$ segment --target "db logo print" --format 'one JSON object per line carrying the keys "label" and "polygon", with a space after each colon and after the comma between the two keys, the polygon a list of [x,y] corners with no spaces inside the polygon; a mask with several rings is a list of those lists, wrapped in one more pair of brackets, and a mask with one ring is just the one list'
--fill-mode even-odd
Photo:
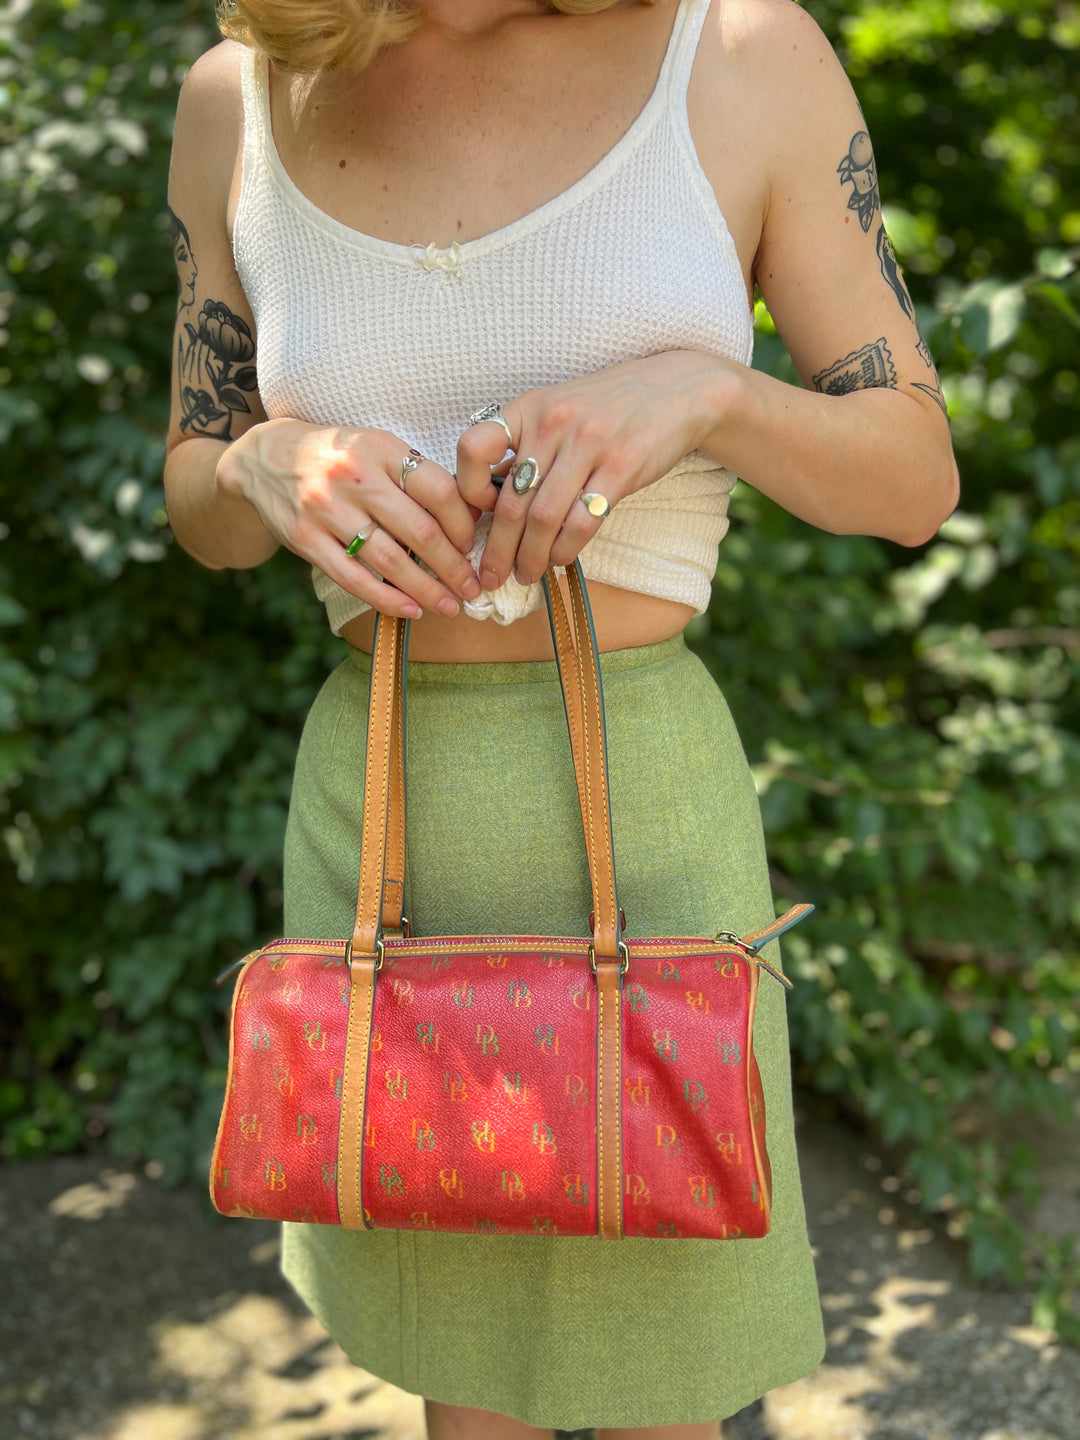
{"label": "db logo print", "polygon": [[439,1183],[446,1193],[452,1197],[459,1199],[463,1197],[463,1187],[456,1169],[447,1168],[440,1170]]}
{"label": "db logo print", "polygon": [[488,1120],[472,1122],[472,1135],[478,1149],[486,1153],[493,1153],[495,1146],[496,1135]]}
{"label": "db logo print", "polygon": [[416,1142],[417,1150],[430,1150],[435,1148],[435,1133],[431,1124],[424,1120],[414,1117],[412,1123],[412,1135]]}
{"label": "db logo print", "polygon": [[525,1188],[520,1175],[516,1172],[503,1170],[501,1178],[501,1189],[512,1201],[525,1199]]}

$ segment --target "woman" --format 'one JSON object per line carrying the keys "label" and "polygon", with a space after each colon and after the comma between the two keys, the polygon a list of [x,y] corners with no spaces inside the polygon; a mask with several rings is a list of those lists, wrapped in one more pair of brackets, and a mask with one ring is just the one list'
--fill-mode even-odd
{"label": "woman", "polygon": [[[177,540],[207,567],[254,567],[284,544],[313,565],[316,590],[350,649],[315,701],[300,748],[286,846],[285,934],[340,938],[352,928],[373,611],[411,617],[408,908],[416,933],[581,933],[589,903],[576,795],[538,579],[581,554],[603,657],[619,892],[632,934],[745,932],[773,918],[758,811],[743,752],[720,693],[680,638],[688,619],[705,608],[735,473],[821,529],[923,544],[955,506],[957,481],[939,387],[882,223],[872,148],[847,80],[813,21],[787,0],[428,0],[421,15],[392,0],[239,0],[222,17],[229,40],[199,60],[183,85],[169,198],[186,240],[166,492]],[[782,996],[763,987],[757,1027],[775,1178],[773,1232],[760,1242],[586,1241],[285,1227],[284,1270],[356,1363],[426,1398],[430,1436],[517,1437],[594,1424],[602,1436],[717,1437],[720,1419],[818,1364],[823,1336],[795,1164]],[[758,284],[805,384],[802,390],[750,370],[753,287]]]}

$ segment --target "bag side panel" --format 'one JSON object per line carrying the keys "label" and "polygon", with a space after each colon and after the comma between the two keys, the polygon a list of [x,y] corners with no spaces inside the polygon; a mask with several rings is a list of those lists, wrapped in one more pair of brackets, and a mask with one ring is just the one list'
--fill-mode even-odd
{"label": "bag side panel", "polygon": [[234,998],[230,1044],[230,1077],[215,1154],[212,1190],[215,1206],[224,1214],[338,1225],[336,1173],[342,1073],[348,1019],[349,975],[341,955],[292,950],[279,942],[244,969]]}
{"label": "bag side panel", "polygon": [[767,1198],[758,1153],[764,1156],[764,1131],[756,1148],[750,1100],[756,1068],[752,1060],[751,963],[745,955],[726,952],[666,959],[635,953],[633,945],[624,990],[624,1094],[625,1234],[635,1236],[732,1239],[768,1234]]}

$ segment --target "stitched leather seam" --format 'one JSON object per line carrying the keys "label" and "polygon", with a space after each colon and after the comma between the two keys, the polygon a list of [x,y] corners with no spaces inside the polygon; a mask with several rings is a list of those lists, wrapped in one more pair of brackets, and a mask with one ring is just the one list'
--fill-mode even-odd
{"label": "stitched leather seam", "polygon": [[[613,874],[613,851],[611,846],[610,819],[607,805],[596,803],[606,801],[606,775],[594,774],[589,751],[589,737],[594,721],[601,734],[601,763],[604,759],[596,658],[590,642],[581,660],[584,677],[592,703],[592,713],[586,715],[585,734],[586,764],[590,782],[590,842],[595,865],[596,855],[592,839],[598,811],[600,823],[604,826],[606,846],[611,858],[610,872],[599,878],[605,892]],[[572,598],[578,623],[579,641],[583,647],[589,634],[587,614],[575,571],[575,578],[571,585]],[[615,899],[612,885],[612,894],[605,896],[609,911],[609,921],[612,935],[617,934],[618,922],[615,912]],[[595,800],[592,793],[594,784],[599,793]]]}
{"label": "stitched leather seam", "polygon": [[[595,726],[601,730],[601,749],[598,764],[602,765],[604,761],[599,703],[599,694],[596,676],[597,660],[590,643],[583,665],[584,677],[588,685],[592,701],[592,711],[586,731],[586,743],[588,743],[588,731]],[[598,825],[604,825],[604,842],[609,839],[604,804],[606,798],[603,772],[597,771],[594,777],[595,795],[593,799],[591,819],[594,830],[594,845]],[[588,632],[588,622],[583,599],[578,592],[576,599],[581,621],[582,644]],[[610,877],[606,870],[601,879],[606,890]],[[613,915],[611,919],[613,934],[617,926]],[[593,775],[592,766],[589,775]]]}
{"label": "stitched leather seam", "polygon": [[597,983],[598,1003],[598,1053],[597,1076],[597,1135],[598,1157],[597,1196],[598,1212],[598,1236],[605,1239],[604,1212],[606,1177],[604,1167],[603,1136],[604,1130],[604,991],[598,975]]}
{"label": "stitched leather seam", "polygon": [[218,1157],[224,1145],[227,1117],[231,1118],[231,1101],[235,1059],[239,1052],[238,1038],[236,1034],[236,1022],[239,996],[241,987],[252,966],[246,962],[238,974],[230,1006],[229,1025],[229,1054],[225,1090],[225,1098],[218,1126],[210,1169],[210,1197],[215,1209],[219,1209],[215,1194],[215,1177],[218,1166]]}
{"label": "stitched leather seam", "polygon": [[[590,940],[582,937],[534,936],[451,936],[447,937],[414,937],[407,941],[387,940],[385,946],[387,959],[420,959],[433,950],[452,950],[464,956],[489,953],[496,950],[506,953],[524,954],[538,952],[583,960],[587,957]],[[636,956],[679,958],[708,955],[715,959],[723,954],[745,961],[745,953],[714,945],[708,938],[671,941],[656,937],[640,937],[626,942],[632,959]],[[295,953],[323,949],[345,956],[346,941],[336,940],[291,938],[270,943],[243,963],[246,969],[259,955],[285,949]]]}
{"label": "stitched leather seam", "polygon": [[[365,780],[365,818],[364,831],[369,843],[362,846],[360,885],[356,921],[357,931],[365,920],[372,918],[377,929],[382,909],[374,909],[381,901],[381,887],[385,863],[386,825],[388,814],[388,761],[390,737],[388,724],[379,723],[381,746],[376,766],[369,751]],[[379,701],[377,713],[382,718],[385,707],[380,687],[384,682],[386,649],[390,650],[395,670],[396,664],[398,633],[395,625],[386,644],[377,644],[373,660],[372,709]],[[373,859],[377,852],[381,863],[376,866]],[[393,690],[391,686],[391,716]],[[377,893],[371,893],[377,885]]]}
{"label": "stitched leather seam", "polygon": [[[396,677],[391,729],[392,755],[387,813],[387,853],[383,869],[404,875],[405,814],[404,738],[404,645],[399,642],[396,660]],[[381,921],[383,928],[394,930],[401,928],[404,898],[404,879],[387,881],[384,874]],[[400,887],[396,899],[388,899],[387,885]]]}
{"label": "stitched leather seam", "polygon": [[615,993],[616,1012],[618,1019],[618,1029],[615,1059],[616,1081],[614,1089],[616,1112],[616,1182],[615,1195],[617,1230],[617,1238],[622,1238],[624,1230],[623,1219],[623,1146],[622,1123],[622,1076],[621,1072],[622,1042],[621,975]]}
{"label": "stitched leather seam", "polygon": [[[352,967],[352,987],[342,1083],[342,1105],[339,1131],[338,1160],[340,1168],[338,1186],[340,1224],[347,1228],[368,1228],[364,1216],[362,1188],[363,1129],[367,1092],[367,1074],[374,1001],[374,969],[369,981],[366,975],[358,984],[357,967]],[[362,1014],[358,1014],[358,991],[363,988]],[[360,1086],[359,1104],[355,1104],[354,1083]]]}
{"label": "stitched leather seam", "polygon": [[[362,845],[360,883],[356,919],[356,928],[358,931],[366,916],[370,870],[374,869],[369,845]],[[364,839],[370,839],[373,826],[370,815],[377,798],[370,788],[370,782],[375,779],[375,766],[369,750],[366,768]],[[372,709],[380,699],[381,668],[383,664],[383,647],[376,643],[373,659],[373,672],[371,692]]]}
{"label": "stitched leather seam", "polygon": [[[752,1103],[751,1086],[752,1069],[750,1064],[753,1053],[753,1036],[759,973],[755,967],[749,967],[750,971],[749,980],[750,988],[748,1011],[746,1051],[746,1076],[748,1112]],[[771,1230],[771,1188],[766,1182],[766,1174],[762,1161],[762,1146],[759,1140],[759,1127],[751,1123],[750,1128],[752,1145],[757,1173],[763,1199],[766,1222],[766,1231]],[[764,1104],[764,1081],[759,1072],[763,1106]]]}
{"label": "stitched leather seam", "polygon": [[567,666],[572,672],[573,683],[566,686],[567,713],[576,783],[583,820],[586,814],[585,781],[582,750],[582,729],[583,723],[580,707],[580,685],[571,629],[562,594],[557,578],[553,571],[549,583],[552,612],[556,634],[556,646],[560,655],[565,656]]}
{"label": "stitched leather seam", "polygon": [[[590,748],[590,733],[592,716],[588,712],[586,700],[586,712],[584,716],[584,733],[583,738],[586,778],[585,790],[587,810],[585,818],[586,840],[595,894],[596,919],[600,920],[600,903],[602,893],[595,846],[595,824],[593,791],[594,779]],[[579,646],[583,643],[583,630],[577,585],[571,581],[571,597],[574,610]],[[583,680],[587,662],[584,656],[579,655]]]}
{"label": "stitched leather seam", "polygon": [[360,1044],[360,1068],[361,1102],[358,1108],[356,1128],[357,1135],[356,1146],[355,1183],[357,1213],[363,1228],[367,1228],[364,1212],[362,1187],[363,1133],[367,1093],[367,1076],[371,1026],[373,1015],[375,977],[373,973],[369,982],[365,979],[364,1027]]}

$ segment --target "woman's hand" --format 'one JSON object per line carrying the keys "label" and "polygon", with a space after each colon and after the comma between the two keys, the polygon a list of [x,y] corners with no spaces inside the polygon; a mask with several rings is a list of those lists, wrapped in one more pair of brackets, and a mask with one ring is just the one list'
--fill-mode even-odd
{"label": "woman's hand", "polygon": [[481,564],[480,580],[486,591],[496,590],[513,571],[522,585],[536,582],[550,565],[569,565],[604,523],[581,503],[582,492],[602,495],[610,506],[661,477],[716,429],[737,366],[716,357],[689,351],[673,351],[626,363],[511,400],[502,407],[519,461],[531,456],[537,463],[541,480],[534,490],[518,495],[509,481],[496,490],[490,469],[503,459],[508,437],[497,421],[484,421],[465,430],[458,443],[458,487],[466,503],[495,512]]}
{"label": "woman's hand", "polygon": [[[464,554],[471,544],[476,523],[451,474],[432,460],[423,459],[400,481],[403,460],[411,454],[409,444],[387,431],[315,426],[292,419],[269,420],[244,432],[224,453],[216,471],[219,489],[249,501],[274,539],[324,571],[333,581],[382,613],[415,618],[425,606],[446,617],[458,613],[458,598],[475,600],[481,588]],[[345,552],[354,536],[368,535],[355,559]],[[435,573],[430,575],[405,552],[411,551]]]}

